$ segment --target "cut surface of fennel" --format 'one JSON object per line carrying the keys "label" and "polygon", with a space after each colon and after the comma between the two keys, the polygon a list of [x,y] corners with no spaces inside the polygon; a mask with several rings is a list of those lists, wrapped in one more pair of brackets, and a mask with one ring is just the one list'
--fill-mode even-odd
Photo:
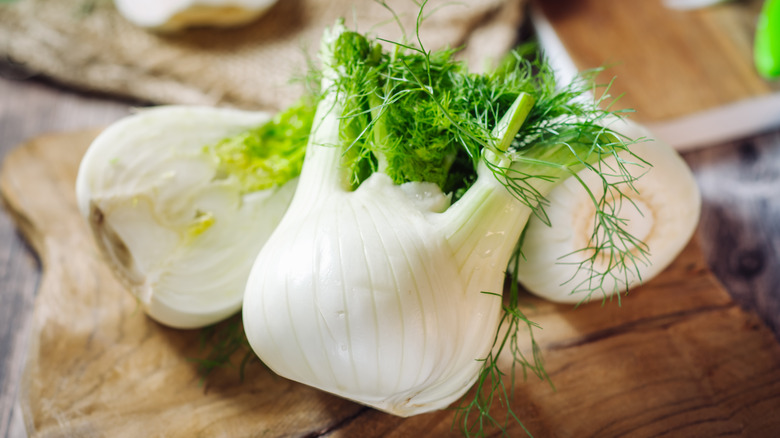
{"label": "cut surface of fennel", "polygon": [[240,181],[220,172],[217,161],[205,150],[206,146],[268,122],[271,116],[266,113],[200,107],[166,106],[141,111],[112,125],[96,138],[81,162],[76,187],[79,210],[90,226],[101,253],[121,282],[131,291],[147,314],[165,325],[180,328],[190,328],[209,325],[237,312],[240,308],[246,279],[253,259],[280,219],[294,192],[295,180],[279,187],[245,193]]}
{"label": "cut surface of fennel", "polygon": [[[571,304],[605,300],[649,281],[659,274],[676,258],[689,242],[697,227],[701,208],[701,197],[693,173],[679,154],[669,145],[657,139],[643,126],[625,119],[614,118],[603,122],[611,129],[629,138],[640,140],[631,147],[634,158],[624,155],[620,158],[630,163],[626,167],[636,179],[621,186],[621,191],[607,198],[607,209],[623,222],[630,236],[605,235],[602,228],[593,227],[598,212],[582,183],[597,196],[603,196],[603,185],[593,172],[582,171],[580,179],[569,178],[553,190],[547,197],[549,204],[545,209],[549,224],[535,217],[529,220],[522,244],[523,257],[510,264],[518,281],[531,293],[552,301]],[[616,171],[615,157],[608,157],[601,165],[607,173]],[[605,273],[594,277],[593,270]],[[603,249],[595,256],[595,247]],[[624,263],[618,263],[617,258],[625,258]]]}

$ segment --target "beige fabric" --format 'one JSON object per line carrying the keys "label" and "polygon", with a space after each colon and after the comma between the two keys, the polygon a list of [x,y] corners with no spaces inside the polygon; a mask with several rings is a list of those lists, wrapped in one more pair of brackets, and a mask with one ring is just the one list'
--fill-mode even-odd
{"label": "beige fabric", "polygon": [[[227,30],[197,29],[171,35],[161,35],[133,26],[118,13],[110,0],[19,0],[15,3],[0,5],[0,56],[66,84],[80,88],[130,97],[158,104],[199,104],[229,106],[251,109],[277,109],[294,101],[301,92],[301,84],[290,84],[290,77],[300,77],[306,70],[306,53],[315,54],[322,31],[339,17],[345,17],[348,27],[368,32],[396,41],[402,36],[389,11],[374,0],[281,0],[263,17],[247,26]],[[425,11],[433,13],[425,21],[421,33],[426,48],[433,49],[448,45],[469,47],[464,53],[472,64],[479,66],[485,58],[494,59],[507,51],[514,44],[523,14],[524,0],[461,0],[455,1],[430,1]],[[412,0],[387,1],[396,12],[412,36],[418,8]]]}

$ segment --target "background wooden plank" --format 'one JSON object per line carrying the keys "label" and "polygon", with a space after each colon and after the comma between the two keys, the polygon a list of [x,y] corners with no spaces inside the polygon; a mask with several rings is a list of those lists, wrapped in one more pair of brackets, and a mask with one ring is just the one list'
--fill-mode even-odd
{"label": "background wooden plank", "polygon": [[607,66],[607,70],[598,77],[603,84],[615,79],[610,92],[614,96],[621,96],[616,107],[636,109],[636,120],[644,122],[661,122],[745,100],[770,95],[780,91],[780,81],[770,82],[761,78],[754,69],[752,59],[752,45],[756,18],[764,0],[735,1],[690,12],[665,8],[662,1],[588,0],[546,0],[535,2],[551,24],[577,68],[581,70]]}

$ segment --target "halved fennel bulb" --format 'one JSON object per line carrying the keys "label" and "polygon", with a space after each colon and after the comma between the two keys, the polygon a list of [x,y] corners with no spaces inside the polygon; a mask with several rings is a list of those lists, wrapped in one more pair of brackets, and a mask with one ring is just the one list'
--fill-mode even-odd
{"label": "halved fennel bulb", "polygon": [[[627,137],[639,140],[630,150],[650,165],[623,154],[624,159],[638,163],[627,168],[637,179],[633,182],[634,190],[624,185],[622,192],[624,196],[608,198],[616,216],[626,221],[625,228],[637,241],[612,242],[634,259],[621,269],[599,278],[605,282],[599,287],[593,287],[589,264],[579,265],[594,253],[582,249],[594,246],[595,207],[588,193],[577,179],[571,177],[548,195],[549,205],[544,209],[549,217],[549,226],[537,217],[530,218],[524,237],[522,251],[524,255],[515,266],[517,279],[531,293],[554,302],[577,303],[584,301],[601,301],[641,283],[649,281],[661,272],[679,255],[694,233],[698,223],[701,206],[701,197],[693,174],[681,156],[669,145],[654,138],[646,128],[629,120],[615,118],[606,126]],[[581,172],[580,176],[597,197],[603,192],[601,180],[592,172]],[[594,258],[593,269],[604,270],[610,261],[607,252]],[[601,164],[614,168],[615,158],[608,158]],[[603,243],[607,237],[596,232],[596,236]],[[594,289],[600,289],[602,293],[590,293]]]}
{"label": "halved fennel bulb", "polygon": [[179,30],[190,27],[200,26],[227,27],[244,25],[256,19],[266,12],[277,0],[114,0],[117,9],[127,20],[138,26],[166,32]]}
{"label": "halved fennel bulb", "polygon": [[263,190],[247,191],[241,181],[223,170],[215,157],[206,150],[208,146],[270,121],[268,113],[199,107],[167,106],[142,111],[110,126],[93,141],[80,166],[76,185],[79,210],[88,222],[100,250],[119,279],[133,294],[150,317],[166,325],[179,328],[190,328],[208,325],[225,318],[239,310],[247,277],[253,260],[282,216],[292,197],[296,181]]}

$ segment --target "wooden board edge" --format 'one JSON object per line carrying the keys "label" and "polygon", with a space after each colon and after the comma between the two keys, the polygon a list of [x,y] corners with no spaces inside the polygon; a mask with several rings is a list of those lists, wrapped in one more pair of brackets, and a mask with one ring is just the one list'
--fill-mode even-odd
{"label": "wooden board edge", "polygon": [[[33,250],[43,265],[46,259],[46,251],[44,242],[35,231],[38,227],[35,218],[30,216],[26,213],[29,209],[25,207],[25,198],[21,195],[25,190],[14,178],[15,173],[9,170],[20,162],[35,160],[29,156],[38,148],[45,148],[46,144],[61,141],[64,137],[91,142],[105,127],[87,129],[74,131],[44,133],[30,138],[14,147],[10,151],[4,158],[0,166],[0,202],[11,219],[23,237]],[[86,151],[87,143],[83,149]]]}

